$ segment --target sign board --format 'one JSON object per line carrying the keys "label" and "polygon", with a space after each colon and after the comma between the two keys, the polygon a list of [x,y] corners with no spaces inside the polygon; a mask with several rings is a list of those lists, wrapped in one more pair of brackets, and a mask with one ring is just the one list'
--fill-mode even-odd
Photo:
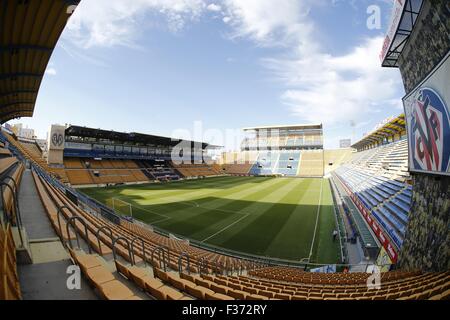
{"label": "sign board", "polygon": [[64,150],[65,144],[65,128],[64,126],[56,125],[52,125],[50,128],[47,144],[49,150]]}
{"label": "sign board", "polygon": [[337,266],[335,265],[327,265],[329,266],[324,266],[319,268],[311,269],[310,272],[315,273],[336,273],[337,269]]}
{"label": "sign board", "polygon": [[384,41],[381,53],[380,54],[380,60],[383,62],[385,59],[390,49],[391,49],[392,43],[396,34],[403,15],[403,12],[406,5],[407,0],[394,0],[393,9],[391,19],[391,23]]}
{"label": "sign board", "polygon": [[413,172],[419,172],[443,175],[450,175],[450,63],[450,51],[444,58],[414,90],[402,99],[404,105],[409,148],[409,170]]}

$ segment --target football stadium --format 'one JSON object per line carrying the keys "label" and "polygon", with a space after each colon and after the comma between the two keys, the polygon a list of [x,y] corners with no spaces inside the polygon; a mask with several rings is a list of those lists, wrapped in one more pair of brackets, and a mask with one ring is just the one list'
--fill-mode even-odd
{"label": "football stadium", "polygon": [[[394,68],[400,72],[406,94],[401,102],[403,111],[392,107],[392,115],[354,141],[341,140],[341,148],[328,148],[325,143],[328,138],[325,123],[297,123],[287,115],[283,124],[265,123],[240,129],[242,136],[237,150],[228,150],[219,144],[152,133],[150,124],[148,130],[138,130],[128,121],[126,132],[94,127],[90,114],[83,115],[85,122],[61,125],[49,122],[47,139],[40,139],[12,120],[36,116],[38,94],[45,90],[41,83],[48,73],[52,55],[80,0],[1,0],[0,101],[0,178],[1,182],[0,247],[0,300],[450,300],[450,7],[446,0],[393,0],[392,20],[381,50],[379,68]],[[253,119],[242,116],[244,123],[253,124]],[[172,119],[160,119],[169,128]]]}

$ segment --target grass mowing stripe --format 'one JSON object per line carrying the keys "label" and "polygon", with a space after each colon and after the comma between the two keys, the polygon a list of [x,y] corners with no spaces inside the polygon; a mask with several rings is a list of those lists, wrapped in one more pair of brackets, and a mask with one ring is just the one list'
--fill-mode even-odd
{"label": "grass mowing stripe", "polygon": [[[316,213],[321,179],[297,178],[227,177],[176,182],[167,184],[136,185],[90,190],[91,195],[102,202],[113,196],[133,204],[135,217],[140,220],[155,223],[168,231],[193,239],[239,251],[267,256],[297,260],[304,251],[308,255],[317,217]],[[339,248],[332,243],[330,218],[333,207],[330,201],[331,193],[323,183],[322,206],[317,227],[312,261],[317,262],[336,263],[337,259],[333,260]],[[172,219],[162,220],[157,214],[166,215]]]}
{"label": "grass mowing stripe", "polygon": [[211,239],[221,233],[230,228],[241,221],[249,216],[249,214],[247,214],[242,217],[229,225],[223,228],[212,235],[203,240],[202,242],[205,242]]}
{"label": "grass mowing stripe", "polygon": [[[198,240],[202,240],[221,229],[243,216],[238,210],[243,210],[244,206],[241,205],[236,208],[230,207],[236,201],[221,198],[219,194],[216,198],[206,199],[209,210],[205,210],[202,206],[200,207],[201,211],[193,212],[189,211],[184,213],[180,216],[159,226],[163,228],[171,230],[176,229],[179,234],[186,235],[186,229],[192,232],[193,224],[198,224],[198,228],[194,228],[195,233],[189,233],[189,237]],[[243,197],[246,194],[255,194],[260,193],[262,198],[267,192],[267,188],[270,188],[272,184],[267,185],[267,181],[252,188],[246,188],[246,190],[234,190],[234,193],[238,194]],[[225,209],[230,212],[235,212],[225,217],[220,217],[216,215],[214,210],[215,208]],[[190,228],[186,227],[186,223],[190,225]],[[282,181],[278,181],[279,184],[283,183]],[[249,202],[251,205],[253,202]],[[203,223],[207,221],[209,223]]]}
{"label": "grass mowing stripe", "polygon": [[[179,188],[168,190],[164,189],[166,185],[156,184],[148,185],[149,188],[143,189],[143,187],[136,188],[130,185],[118,187],[105,188],[101,189],[103,196],[102,198],[118,197],[118,194],[126,197],[135,199],[136,203],[137,201],[146,202],[141,204],[151,203],[151,199],[157,199],[162,203],[167,202],[163,199],[166,199],[174,194],[181,195],[185,195],[185,196],[194,194],[202,189],[204,190],[206,186],[225,188],[229,186],[239,186],[245,177],[241,177],[235,180],[215,180],[207,183],[200,180],[195,180],[195,184],[190,183],[191,187],[187,189],[182,188],[182,184],[178,182]],[[89,195],[91,191],[95,193],[98,189],[94,189],[83,189],[82,191]],[[155,186],[160,188],[155,190]],[[187,198],[192,198],[192,196],[188,196]]]}
{"label": "grass mowing stripe", "polygon": [[274,236],[278,231],[280,226],[283,222],[280,216],[273,209],[279,201],[286,197],[289,192],[292,192],[293,188],[301,182],[301,180],[293,179],[280,179],[282,184],[280,188],[277,186],[272,185],[272,189],[269,193],[265,192],[259,195],[260,198],[264,198],[265,202],[259,202],[254,199],[248,199],[250,204],[245,211],[254,213],[246,219],[242,223],[212,239],[211,243],[235,250],[240,250],[246,252],[258,254],[265,254],[265,250],[268,246]]}
{"label": "grass mowing stripe", "polygon": [[159,195],[149,196],[146,197],[142,204],[152,204],[172,202],[191,201],[198,198],[202,198],[207,193],[219,193],[225,190],[230,189],[236,188],[241,186],[243,182],[248,183],[253,183],[250,181],[241,180],[243,181],[231,181],[225,182],[219,185],[217,184],[211,184],[202,188],[197,188],[196,191],[187,191],[189,192],[182,191],[177,193],[164,196]]}
{"label": "grass mowing stripe", "polygon": [[[215,200],[224,201],[220,197],[226,195],[237,193],[243,194],[242,189],[253,190],[257,187],[252,187],[248,188],[251,183],[246,183],[244,184],[240,184],[231,188],[225,190],[212,192],[206,191],[202,194],[203,198],[196,199],[195,203],[198,205],[190,205],[188,201],[184,201],[169,203],[163,205],[165,209],[171,208],[171,210],[168,214],[173,217],[174,217],[180,213],[184,215],[183,219],[185,218],[187,211],[192,207],[200,208],[198,210],[215,210],[218,212],[230,214],[235,212],[225,209],[221,209],[220,206],[214,207],[213,204]],[[262,183],[257,186],[258,188],[265,184]],[[216,195],[221,196],[217,198],[211,196]],[[159,208],[157,204],[153,206]],[[209,198],[204,196],[209,195]]]}
{"label": "grass mowing stripe", "polygon": [[[142,205],[139,200],[137,200],[129,195],[115,194],[114,197],[121,200],[125,201],[129,203],[136,209],[136,208],[140,210],[153,213],[159,215],[167,216],[167,211],[156,208],[150,209],[148,205]],[[89,191],[93,197],[102,202],[106,204],[107,199],[112,198],[109,196],[111,190],[107,190],[98,188]],[[135,217],[143,220],[148,223],[156,223],[155,218],[159,224],[162,220],[158,217],[147,216],[138,213],[140,212],[135,210],[134,209]],[[186,203],[182,202],[174,202],[172,208],[164,208],[166,209],[170,209],[171,212],[181,210],[186,210],[186,206],[190,207],[193,205]],[[233,179],[222,185],[230,185],[234,188],[243,186],[240,180],[245,178],[240,177],[236,179]],[[201,183],[199,179],[195,182],[200,185]],[[220,192],[220,190],[216,191],[206,191],[209,192]],[[107,191],[108,195],[104,195]],[[252,179],[258,179],[257,177]],[[165,204],[171,204],[166,202]],[[126,186],[129,188],[131,186]],[[195,192],[198,194],[198,191]],[[125,187],[121,188],[124,189]],[[158,195],[154,196],[157,197]]]}
{"label": "grass mowing stripe", "polygon": [[281,258],[287,258],[283,253],[285,243],[277,248],[275,252],[268,249],[273,245],[274,241],[284,227],[286,223],[290,218],[296,207],[295,202],[297,202],[298,192],[297,188],[305,183],[305,181],[297,179],[295,184],[287,184],[283,187],[288,191],[284,192],[279,199],[268,205],[255,216],[256,218],[252,223],[247,225],[240,233],[245,234],[254,239],[253,241],[246,242],[240,246],[244,247],[246,252],[255,252],[256,254]]}
{"label": "grass mowing stripe", "polygon": [[[247,207],[253,204],[253,201],[240,200],[240,199],[258,195],[262,197],[267,194],[267,190],[272,187],[274,179],[272,179],[251,188],[245,188],[245,190],[235,190],[231,195],[227,192],[233,199],[225,198],[221,198],[225,195],[218,195],[218,197],[213,199],[206,199],[208,204],[208,208],[219,208],[222,210],[226,210],[230,212],[235,212],[235,214],[230,216],[226,219],[221,219],[208,225],[204,228],[198,229],[196,233],[190,235],[195,239],[201,240],[204,239],[212,234],[234,222],[241,217],[243,213],[247,214]],[[282,185],[284,182],[280,180],[275,183]],[[210,212],[214,217],[214,211],[212,210]]]}
{"label": "grass mowing stripe", "polygon": [[331,264],[341,261],[339,245],[339,241],[334,242],[333,239],[332,234],[336,227],[336,221],[334,215],[334,202],[331,189],[328,181],[324,181],[324,190],[322,200],[322,208],[315,247],[314,249],[314,253],[311,260],[316,263]]}
{"label": "grass mowing stripe", "polygon": [[311,197],[317,197],[316,192],[318,195],[317,181],[321,180],[305,179],[303,183],[296,188],[297,190],[293,198],[292,205],[294,206],[294,210],[266,251],[267,256],[282,257],[287,257],[291,259],[298,260],[308,255],[309,251],[309,247],[305,244],[309,243],[311,238],[315,221],[315,207],[311,205]]}

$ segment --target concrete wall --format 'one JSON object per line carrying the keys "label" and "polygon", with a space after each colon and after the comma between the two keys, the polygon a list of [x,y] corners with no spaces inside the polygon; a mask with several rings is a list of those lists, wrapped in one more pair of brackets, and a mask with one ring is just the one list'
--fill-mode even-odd
{"label": "concrete wall", "polygon": [[49,150],[47,157],[47,163],[51,165],[61,165],[64,163],[63,158],[63,150]]}
{"label": "concrete wall", "polygon": [[[413,199],[408,228],[403,247],[399,256],[399,267],[408,270],[420,269],[426,271],[442,271],[450,269],[450,177],[413,173]],[[450,2],[446,0],[424,0],[424,5],[417,23],[408,43],[399,60],[399,65],[406,92],[412,91],[442,59],[450,48]]]}

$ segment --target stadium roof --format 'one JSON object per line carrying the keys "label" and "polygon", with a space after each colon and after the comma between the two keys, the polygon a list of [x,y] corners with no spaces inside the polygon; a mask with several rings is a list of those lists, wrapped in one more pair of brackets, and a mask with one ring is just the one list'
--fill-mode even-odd
{"label": "stadium roof", "polygon": [[[87,138],[106,139],[115,141],[126,142],[131,142],[138,143],[159,145],[170,146],[175,146],[182,141],[189,141],[189,140],[152,135],[137,133],[133,132],[129,133],[121,132],[117,132],[110,130],[106,130],[90,128],[79,126],[69,126],[65,132],[66,136],[73,136]],[[202,142],[190,141],[194,143],[201,144],[203,149],[207,148],[221,148],[221,146],[212,145]]]}
{"label": "stadium roof", "polygon": [[423,4],[423,0],[395,0],[394,5],[391,24],[384,41],[382,50],[380,57],[383,67],[398,67],[398,59],[404,48],[414,27]]}
{"label": "stadium roof", "polygon": [[298,124],[296,125],[278,125],[270,126],[250,127],[244,128],[241,130],[247,131],[254,130],[258,130],[277,129],[321,129],[323,128],[322,124]]}
{"label": "stadium roof", "polygon": [[399,116],[390,119],[373,131],[367,135],[359,141],[352,145],[353,148],[360,149],[375,142],[379,142],[385,138],[404,132],[406,129],[405,115],[403,114]]}
{"label": "stadium roof", "polygon": [[61,34],[71,14],[80,0],[1,0],[0,5],[0,98],[0,123],[4,123],[9,120],[20,117],[32,117],[40,85],[52,53]]}

